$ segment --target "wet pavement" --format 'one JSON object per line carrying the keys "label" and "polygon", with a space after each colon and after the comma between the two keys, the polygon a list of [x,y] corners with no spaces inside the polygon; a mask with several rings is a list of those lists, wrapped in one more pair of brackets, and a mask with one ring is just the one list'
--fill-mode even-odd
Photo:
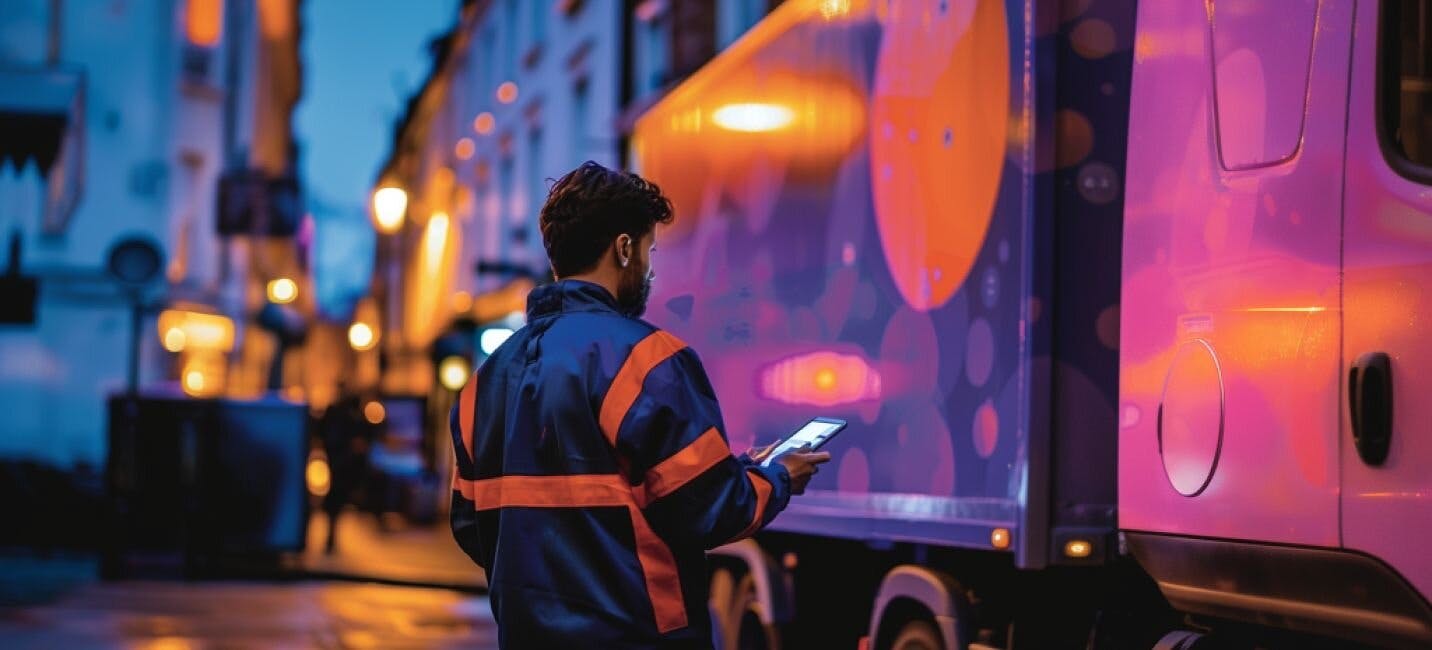
{"label": "wet pavement", "polygon": [[49,603],[0,608],[0,646],[8,649],[107,648],[142,650],[176,650],[269,648],[496,648],[496,629],[484,597],[448,590],[332,581],[280,583],[123,581],[82,585]]}
{"label": "wet pavement", "polygon": [[484,573],[459,548],[445,522],[435,526],[412,526],[391,518],[384,529],[373,515],[350,510],[340,516],[335,554],[325,554],[327,516],[316,512],[310,520],[307,546],[302,563],[305,570],[320,576],[356,577],[399,583],[443,586],[464,590],[478,590],[486,587]]}
{"label": "wet pavement", "polygon": [[372,515],[350,512],[339,518],[337,553],[325,554],[326,519],[317,512],[311,522],[307,551],[286,561],[279,571],[265,571],[266,580],[215,580],[143,579],[100,582],[95,558],[83,555],[13,553],[0,555],[0,649],[115,648],[130,650],[189,650],[266,648],[496,648],[496,628],[481,589],[486,585],[481,571],[457,547],[445,525],[418,528],[393,519],[383,525]]}

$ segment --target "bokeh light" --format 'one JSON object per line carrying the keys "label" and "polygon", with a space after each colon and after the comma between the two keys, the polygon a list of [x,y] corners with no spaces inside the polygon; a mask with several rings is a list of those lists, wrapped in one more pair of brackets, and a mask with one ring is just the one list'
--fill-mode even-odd
{"label": "bokeh light", "polygon": [[401,226],[407,209],[408,199],[406,191],[397,187],[388,186],[378,189],[373,195],[373,212],[376,228],[384,234],[391,234],[397,231]]}
{"label": "bokeh light", "polygon": [[331,484],[331,472],[325,457],[319,452],[314,452],[308,461],[306,469],[306,481],[310,493],[315,496],[322,497],[328,494]]}
{"label": "bokeh light", "polygon": [[511,81],[506,81],[499,85],[496,91],[496,97],[498,101],[504,104],[512,104],[518,97],[518,89],[517,84]]}
{"label": "bokeh light", "polygon": [[466,161],[472,158],[475,153],[475,142],[470,138],[465,137],[458,140],[454,148],[454,155],[460,160]]}
{"label": "bokeh light", "polygon": [[464,357],[454,355],[441,360],[439,367],[439,379],[442,385],[452,391],[459,391],[464,387],[469,378],[471,363]]}
{"label": "bokeh light", "polygon": [[355,322],[350,327],[348,331],[348,337],[350,345],[357,350],[369,350],[375,345],[377,338],[376,333],[371,326],[366,323],[360,322]]}
{"label": "bokeh light", "polygon": [[291,302],[296,299],[298,292],[298,287],[296,282],[289,278],[279,278],[268,282],[266,290],[269,301],[278,304],[286,304]]}
{"label": "bokeh light", "polygon": [[363,412],[365,420],[374,425],[380,424],[386,419],[386,410],[381,402],[374,400],[368,402],[364,405]]}
{"label": "bokeh light", "polygon": [[495,119],[491,112],[482,112],[475,117],[473,123],[474,130],[479,134],[486,135],[492,133],[495,127]]}
{"label": "bokeh light", "polygon": [[187,336],[181,328],[177,327],[170,327],[165,332],[163,336],[163,345],[166,350],[170,352],[179,352],[183,350],[187,341]]}
{"label": "bokeh light", "polygon": [[198,396],[203,394],[206,388],[206,380],[203,372],[196,369],[185,371],[182,381],[182,387],[186,394],[193,396]]}
{"label": "bokeh light", "polygon": [[455,313],[460,314],[465,314],[473,309],[473,298],[471,294],[465,291],[458,291],[452,295],[452,308]]}

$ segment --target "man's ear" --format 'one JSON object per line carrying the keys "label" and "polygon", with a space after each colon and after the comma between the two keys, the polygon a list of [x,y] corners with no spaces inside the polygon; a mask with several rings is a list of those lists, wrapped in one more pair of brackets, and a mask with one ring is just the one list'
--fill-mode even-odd
{"label": "man's ear", "polygon": [[627,267],[632,257],[632,238],[626,233],[618,235],[614,243],[614,249],[616,253],[618,265],[623,268]]}

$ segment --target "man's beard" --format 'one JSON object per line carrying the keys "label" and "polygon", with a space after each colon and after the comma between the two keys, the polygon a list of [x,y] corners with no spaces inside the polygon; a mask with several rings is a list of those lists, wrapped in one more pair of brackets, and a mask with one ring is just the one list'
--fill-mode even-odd
{"label": "man's beard", "polygon": [[628,272],[623,274],[618,289],[617,303],[621,313],[633,318],[640,318],[645,312],[651,289],[651,277],[639,269],[641,265],[636,265]]}

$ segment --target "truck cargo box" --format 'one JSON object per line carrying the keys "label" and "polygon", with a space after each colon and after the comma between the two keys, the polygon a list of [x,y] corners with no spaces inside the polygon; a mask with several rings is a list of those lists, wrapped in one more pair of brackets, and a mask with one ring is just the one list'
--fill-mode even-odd
{"label": "truck cargo box", "polygon": [[835,458],[772,527],[784,531],[876,541],[907,541],[1014,552],[1018,566],[1035,567],[1065,558],[1066,541],[1087,540],[1090,563],[1104,555],[1114,526],[1120,221],[1133,2],[1034,3],[983,0],[959,2],[787,2],[639,119],[631,143],[635,167],[673,198],[678,219],[658,234],[655,287],[647,318],[687,341],[702,357],[720,398],[733,450],[771,441],[817,415],[846,418],[851,427],[827,447]]}

